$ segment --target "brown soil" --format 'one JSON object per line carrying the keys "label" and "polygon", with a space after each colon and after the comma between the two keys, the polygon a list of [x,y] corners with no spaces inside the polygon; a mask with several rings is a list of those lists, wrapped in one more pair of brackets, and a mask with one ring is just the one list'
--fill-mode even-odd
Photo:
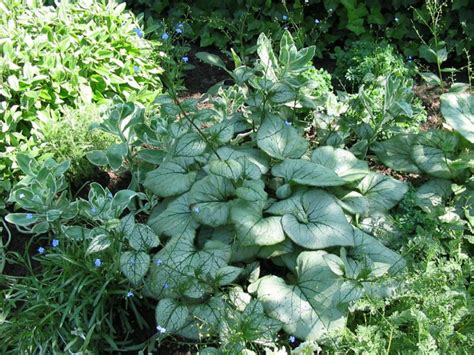
{"label": "brown soil", "polygon": [[420,98],[427,111],[428,116],[426,121],[421,127],[422,132],[427,130],[441,128],[443,121],[442,116],[440,110],[440,96],[447,91],[439,87],[435,87],[425,84],[415,85],[413,90],[416,96]]}

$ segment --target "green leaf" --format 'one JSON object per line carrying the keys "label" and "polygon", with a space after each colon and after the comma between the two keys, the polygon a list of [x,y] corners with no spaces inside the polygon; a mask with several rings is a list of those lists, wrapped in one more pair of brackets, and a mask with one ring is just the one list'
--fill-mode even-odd
{"label": "green leaf", "polygon": [[128,152],[128,147],[126,143],[122,143],[120,144],[114,144],[109,147],[106,152],[106,156],[109,164],[113,170],[117,170],[121,167],[122,163]]}
{"label": "green leaf", "polygon": [[371,261],[370,267],[371,271],[368,277],[380,277],[387,273],[394,274],[398,272],[406,266],[406,263],[402,257],[402,256],[386,247],[380,242],[371,236],[357,229],[354,229],[354,239],[355,243],[351,255],[357,260],[362,260],[368,257]]}
{"label": "green leaf", "polygon": [[207,64],[219,67],[225,70],[227,70],[225,63],[216,55],[206,52],[198,52],[194,55],[202,61]]}
{"label": "green leaf", "polygon": [[376,212],[381,211],[387,211],[396,205],[404,196],[408,189],[406,184],[391,177],[371,172],[359,183],[357,187],[362,194],[369,200],[370,211]]}
{"label": "green leaf", "polygon": [[322,190],[312,190],[303,194],[297,210],[284,215],[281,221],[285,233],[297,244],[308,249],[321,249],[334,246],[350,246],[354,244],[352,227],[348,222],[341,208],[331,196]]}
{"label": "green leaf", "polygon": [[235,226],[238,238],[242,245],[247,246],[257,245],[261,246],[268,245],[273,245],[281,242],[285,240],[285,236],[281,224],[281,217],[263,217],[263,202],[247,202],[241,201],[233,206],[231,210],[231,219]]}
{"label": "green leaf", "polygon": [[307,141],[299,135],[296,129],[288,125],[280,118],[274,115],[268,115],[263,121],[257,133],[257,144],[261,149],[274,158],[282,160],[288,158],[300,158],[306,151],[308,147]]}
{"label": "green leaf", "polygon": [[161,300],[156,307],[155,316],[157,325],[165,329],[164,334],[171,334],[175,332],[184,327],[188,319],[189,314],[188,309],[185,305],[180,305],[177,300],[166,298]]}
{"label": "green leaf", "polygon": [[190,191],[191,208],[193,217],[200,223],[214,227],[226,224],[228,219],[230,206],[227,201],[235,194],[235,190],[230,180],[216,175],[209,175],[194,184]]}
{"label": "green leaf", "polygon": [[102,251],[110,247],[111,243],[112,244],[110,239],[108,235],[104,234],[99,234],[92,239],[86,251],[86,256],[91,254],[94,253]]}
{"label": "green leaf", "polygon": [[159,246],[159,238],[149,226],[141,224],[136,224],[133,229],[131,234],[128,237],[129,243],[132,248],[138,251],[147,251],[152,248]]}
{"label": "green leaf", "polygon": [[369,171],[367,162],[358,159],[349,151],[339,148],[335,148],[331,146],[324,146],[314,150],[311,159],[312,161],[325,167],[333,171],[342,179],[346,181],[352,181],[359,180],[366,176]]}
{"label": "green leaf", "polygon": [[377,142],[373,144],[371,148],[375,153],[380,161],[385,165],[395,170],[403,172],[414,173],[420,173],[420,170],[411,157],[412,151],[412,145],[416,136],[412,134],[400,134],[382,142]]}
{"label": "green leaf", "polygon": [[242,186],[236,189],[236,193],[237,197],[247,201],[267,201],[268,196],[264,189],[265,189],[265,183],[261,180],[245,180]]}
{"label": "green leaf", "polygon": [[301,339],[310,340],[319,340],[329,332],[342,329],[346,324],[347,304],[351,301],[358,299],[361,295],[361,288],[352,281],[346,281],[331,270],[324,257],[327,253],[323,251],[301,252],[297,259],[297,283],[289,285],[279,277],[271,275],[263,277],[249,287],[249,292],[257,294],[257,298],[263,305],[267,315],[282,322],[284,331]]}
{"label": "green leaf", "polygon": [[17,77],[13,75],[9,75],[7,79],[7,82],[11,90],[16,91],[20,91],[20,89],[19,82]]}
{"label": "green leaf", "polygon": [[287,182],[291,182],[303,185],[324,187],[327,186],[338,186],[346,184],[346,181],[339,177],[336,173],[322,165],[310,161],[299,159],[288,159],[272,167],[272,174],[275,176],[284,178]]}
{"label": "green leaf", "polygon": [[226,160],[233,159],[239,161],[246,171],[246,166],[242,163],[241,159],[245,159],[259,168],[261,174],[267,173],[269,165],[268,157],[264,153],[257,149],[250,148],[244,147],[236,147],[226,146],[218,149],[217,152],[221,158],[221,159]]}
{"label": "green leaf", "polygon": [[146,284],[152,296],[158,298],[169,297],[176,298],[184,296],[197,299],[212,291],[209,284],[215,280],[216,276],[221,269],[226,266],[230,258],[231,250],[229,245],[224,243],[212,240],[205,242],[202,248],[197,248],[194,243],[194,236],[190,234],[171,239],[162,250],[161,250],[154,256],[152,266]]}
{"label": "green leaf", "polygon": [[243,270],[244,269],[232,266],[225,266],[223,267],[217,271],[215,278],[219,286],[225,286],[230,284],[236,280],[242,272]]}
{"label": "green leaf", "polygon": [[452,184],[450,180],[440,179],[434,179],[425,183],[419,187],[416,191],[416,204],[426,212],[428,213],[432,212],[435,208],[439,207],[443,207],[446,200],[452,193],[451,186]]}
{"label": "green leaf", "polygon": [[149,268],[150,262],[150,257],[147,253],[140,251],[128,251],[123,253],[120,257],[120,268],[122,272],[133,285],[137,285],[141,283]]}
{"label": "green leaf", "polygon": [[203,139],[198,133],[194,132],[189,132],[179,137],[174,148],[174,157],[194,157],[203,154],[206,148],[206,143]]}
{"label": "green leaf", "polygon": [[240,163],[235,160],[231,159],[229,160],[215,160],[210,162],[209,167],[210,172],[216,175],[227,178],[233,180],[238,180],[241,176],[243,172],[243,169]]}
{"label": "green leaf", "polygon": [[189,190],[193,184],[197,176],[197,172],[188,170],[190,166],[194,161],[192,158],[176,158],[172,160],[162,163],[157,169],[152,171],[147,174],[143,185],[157,195],[161,197],[167,197],[181,194]]}
{"label": "green leaf", "polygon": [[[198,226],[198,224],[192,216],[190,208],[190,197],[189,192],[180,196],[173,201],[169,203],[165,210],[160,213],[152,212],[148,222],[148,225],[158,234],[164,234],[173,237],[177,237],[193,235]],[[157,206],[154,211],[158,211],[161,206]]]}
{"label": "green leaf", "polygon": [[468,93],[454,94],[449,93],[441,95],[441,111],[446,121],[453,129],[457,131],[473,144],[474,142],[474,96]]}
{"label": "green leaf", "polygon": [[98,150],[94,150],[87,153],[87,159],[93,164],[97,166],[103,166],[108,164],[107,154],[103,151]]}
{"label": "green leaf", "polygon": [[[38,215],[29,213],[10,213],[5,216],[5,220],[10,223],[13,224],[21,226],[27,226],[38,222],[40,219]],[[30,217],[32,218],[27,218]]]}
{"label": "green leaf", "polygon": [[420,169],[426,173],[436,177],[449,179],[459,175],[460,171],[456,169],[452,166],[453,160],[457,158],[456,149],[458,142],[458,137],[451,132],[447,131],[436,130],[434,131],[423,132],[417,135],[412,146],[412,158]]}

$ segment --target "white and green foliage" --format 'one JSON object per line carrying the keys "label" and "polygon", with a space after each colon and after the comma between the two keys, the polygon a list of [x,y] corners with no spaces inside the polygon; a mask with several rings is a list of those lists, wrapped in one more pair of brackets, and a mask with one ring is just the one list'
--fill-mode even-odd
{"label": "white and green foliage", "polygon": [[[196,100],[178,101],[174,96],[158,96],[159,113],[147,119],[139,106],[128,103],[114,106],[100,128],[119,137],[120,142],[103,151],[92,152],[88,158],[95,164],[130,169],[133,176],[132,186],[137,190],[122,190],[114,196],[97,184],[91,184],[88,200],[81,199],[70,205],[78,208],[77,215],[88,222],[80,225],[77,220],[60,219],[53,231],[68,238],[86,241],[86,256],[109,255],[133,287],[143,287],[145,294],[157,300],[156,317],[159,340],[171,334],[196,339],[219,336],[222,347],[232,353],[242,352],[252,344],[270,345],[280,328],[303,340],[319,340],[345,326],[350,304],[364,295],[388,293],[381,277],[397,272],[405,265],[403,259],[380,242],[357,228],[359,217],[389,211],[402,198],[406,190],[405,183],[369,171],[367,164],[345,149],[328,146],[311,149],[298,126],[298,107],[315,107],[314,99],[306,93],[311,89],[311,82],[300,76],[314,54],[314,48],[298,50],[287,32],[282,40],[278,59],[265,35],[260,36],[258,44],[259,61],[254,68],[238,67],[231,73],[237,84],[227,90],[237,90],[246,97],[231,112],[221,107],[198,110]],[[135,213],[152,211],[146,225],[135,222]],[[123,217],[126,208],[132,213]]]}
{"label": "white and green foliage", "polygon": [[441,96],[441,111],[447,123],[455,130],[470,142],[474,144],[474,96],[469,93],[464,93],[458,94],[452,93],[448,93]]}
{"label": "white and green foliage", "polygon": [[17,155],[17,160],[25,176],[12,190],[9,201],[26,212],[16,213],[10,213],[4,218],[9,222],[15,224],[17,228],[23,232],[38,235],[49,233],[57,238],[77,243],[84,243],[84,257],[97,257],[101,258],[108,253],[112,254],[118,253],[118,267],[132,285],[139,285],[148,271],[150,263],[149,250],[159,246],[160,242],[158,235],[147,225],[135,222],[134,212],[122,217],[123,212],[127,209],[133,211],[133,205],[132,200],[136,198],[140,200],[146,199],[146,195],[130,190],[120,190],[114,195],[107,189],[96,183],[90,184],[89,188],[88,199],[78,199],[73,201],[68,197],[67,185],[64,174],[69,166],[69,161],[59,164],[50,158],[40,164],[34,159],[26,155]]}
{"label": "white and green foliage", "polygon": [[[325,146],[312,150],[297,128],[285,119],[285,110],[279,112],[281,107],[295,99],[291,89],[287,90],[288,101],[275,99],[274,91],[281,86],[282,73],[299,71],[299,56],[305,56],[312,50],[293,52],[291,41],[283,45],[279,59],[274,54],[264,34],[259,41],[260,67],[268,74],[262,78],[252,73],[246,80],[251,84],[247,88],[248,99],[238,112],[222,112],[219,108],[197,111],[191,100],[182,105],[166,97],[160,97],[160,114],[150,126],[165,122],[159,129],[170,134],[165,144],[159,144],[161,164],[146,174],[142,184],[162,199],[154,209],[147,224],[165,240],[163,248],[154,255],[145,283],[146,294],[159,300],[156,315],[161,337],[173,334],[197,339],[220,334],[222,343],[230,346],[223,338],[230,337],[249,321],[256,328],[231,349],[244,349],[246,344],[269,338],[283,325],[284,330],[302,339],[317,340],[345,325],[350,303],[365,294],[384,289],[378,277],[399,271],[404,265],[403,259],[374,238],[352,226],[359,216],[366,216],[374,212],[386,212],[397,204],[407,190],[404,183],[369,171],[367,164],[347,150]],[[274,275],[272,268],[265,269],[265,277],[252,272],[248,308],[237,310],[228,301],[230,284],[245,283],[249,273],[245,265],[260,265],[261,260],[287,268],[288,276]],[[222,131],[235,132],[225,139],[217,139]],[[217,129],[194,129],[211,125]],[[247,69],[237,68],[233,76]],[[181,116],[179,122],[170,117]],[[347,201],[356,194],[356,201]],[[262,317],[252,317],[257,312]]]}
{"label": "white and green foliage", "polygon": [[469,176],[473,166],[473,148],[472,135],[474,131],[472,109],[473,111],[472,94],[456,94],[450,93],[442,95],[441,104],[442,113],[447,122],[458,134],[452,131],[444,130],[433,130],[416,134],[403,134],[397,135],[388,140],[375,144],[372,148],[381,162],[396,170],[407,172],[418,173],[422,172],[431,176],[444,179],[458,179],[462,180]]}

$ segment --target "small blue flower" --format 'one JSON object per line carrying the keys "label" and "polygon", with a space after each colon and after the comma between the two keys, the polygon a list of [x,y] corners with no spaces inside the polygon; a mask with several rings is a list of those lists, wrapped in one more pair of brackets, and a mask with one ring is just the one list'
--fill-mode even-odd
{"label": "small blue flower", "polygon": [[319,24],[320,22],[320,20],[319,19],[315,19],[314,22],[315,24]]}
{"label": "small blue flower", "polygon": [[291,127],[292,123],[286,120],[285,123],[285,125],[289,127],[290,125]]}
{"label": "small blue flower", "polygon": [[133,32],[137,33],[136,34],[139,38],[143,38],[144,33],[140,28],[136,27],[137,28],[134,28]]}
{"label": "small blue flower", "polygon": [[43,247],[39,247],[37,250],[39,254],[43,254],[45,252],[45,248]]}
{"label": "small blue flower", "polygon": [[20,200],[21,198],[22,200],[25,196],[25,194],[21,193],[19,195]]}
{"label": "small blue flower", "polygon": [[168,283],[166,281],[163,286],[165,288],[163,289],[168,289],[170,287]]}
{"label": "small blue flower", "polygon": [[188,56],[184,56],[181,58],[184,63],[188,63],[189,61],[189,57]]}
{"label": "small blue flower", "polygon": [[94,263],[95,267],[99,267],[103,264],[102,263],[101,259],[97,258],[98,259],[95,259]]}
{"label": "small blue flower", "polygon": [[176,33],[181,34],[183,33],[184,29],[184,25],[181,23],[179,23],[177,24],[175,29]]}
{"label": "small blue flower", "polygon": [[193,207],[193,212],[198,213],[200,212],[200,208],[198,206],[194,206],[196,207]]}
{"label": "small blue flower", "polygon": [[134,293],[132,291],[128,291],[127,293],[127,297],[129,298],[134,297]]}
{"label": "small blue flower", "polygon": [[157,259],[155,263],[156,263],[157,266],[160,266],[162,264],[162,260],[161,259]]}
{"label": "small blue flower", "polygon": [[134,66],[133,69],[135,73],[138,73],[140,71],[140,67],[138,66]]}
{"label": "small blue flower", "polygon": [[97,211],[98,210],[94,207],[90,209],[91,214],[92,213],[96,213]]}
{"label": "small blue flower", "polygon": [[33,215],[31,213],[27,213],[26,215],[26,219],[33,219]]}
{"label": "small blue flower", "polygon": [[293,336],[290,336],[289,339],[290,343],[294,343],[296,340],[297,339]]}
{"label": "small blue flower", "polygon": [[54,247],[54,248],[58,246],[59,246],[60,242],[58,239],[53,239],[51,245],[52,243],[52,247]]}
{"label": "small blue flower", "polygon": [[164,40],[168,40],[169,38],[169,36],[166,32],[162,34],[161,39]]}
{"label": "small blue flower", "polygon": [[287,19],[288,21],[288,16],[286,15],[282,15],[282,20],[286,21]]}
{"label": "small blue flower", "polygon": [[161,332],[159,333],[164,334],[166,332],[166,328],[162,327],[158,325],[156,328],[158,332]]}

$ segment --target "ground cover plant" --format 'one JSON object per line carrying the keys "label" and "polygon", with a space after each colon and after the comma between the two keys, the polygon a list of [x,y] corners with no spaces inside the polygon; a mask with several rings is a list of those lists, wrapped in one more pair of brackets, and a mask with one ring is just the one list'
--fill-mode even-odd
{"label": "ground cover plant", "polygon": [[[32,150],[15,153],[19,180],[3,180],[10,193],[1,207],[0,280],[0,352],[5,353],[114,353],[121,352],[225,354],[404,353],[472,353],[474,324],[472,294],[474,128],[472,87],[461,83],[433,82],[438,121],[434,125],[433,108],[417,97],[423,73],[421,60],[406,59],[387,41],[356,42],[348,53],[338,51],[337,76],[314,65],[320,52],[316,45],[303,46],[308,28],[296,24],[296,13],[318,4],[280,4],[270,11],[287,10],[285,17],[273,22],[281,37],[276,41],[259,29],[254,45],[246,45],[256,33],[245,33],[245,20],[225,37],[237,46],[225,57],[189,47],[185,39],[203,24],[185,11],[202,6],[164,3],[157,4],[174,15],[165,20],[148,18],[144,28],[134,23],[126,37],[133,41],[157,38],[160,49],[176,58],[176,66],[142,82],[149,92],[131,86],[124,95],[84,103],[73,98],[69,106],[48,108],[50,119],[43,121],[37,108],[25,111],[36,124],[29,128],[36,142]],[[176,75],[184,67],[192,71],[197,60],[217,68],[228,76],[200,96],[182,95],[182,82]],[[97,6],[113,10],[112,20],[130,25],[124,4],[81,2],[58,4],[47,11],[59,11],[64,6],[79,6],[86,14]],[[357,10],[341,26],[365,26],[364,3],[323,3],[344,19],[342,8]],[[159,53],[150,53],[149,67],[161,66]],[[97,171],[117,181],[104,182]],[[425,40],[425,45],[449,46]],[[68,137],[68,145],[61,144],[61,137]],[[247,15],[257,10],[248,6]]]}
{"label": "ground cover plant", "polygon": [[159,58],[159,43],[146,40],[137,20],[130,12],[124,11],[125,6],[110,2],[93,1],[61,2],[54,6],[45,6],[39,1],[19,1],[1,1],[0,31],[1,55],[0,64],[0,120],[2,129],[0,135],[0,153],[2,157],[0,168],[2,179],[10,180],[15,169],[14,154],[18,151],[35,150],[40,141],[42,124],[52,124],[62,119],[62,112],[69,108],[79,108],[92,103],[102,103],[116,96],[145,103],[151,102],[162,86],[158,76],[163,70]]}

